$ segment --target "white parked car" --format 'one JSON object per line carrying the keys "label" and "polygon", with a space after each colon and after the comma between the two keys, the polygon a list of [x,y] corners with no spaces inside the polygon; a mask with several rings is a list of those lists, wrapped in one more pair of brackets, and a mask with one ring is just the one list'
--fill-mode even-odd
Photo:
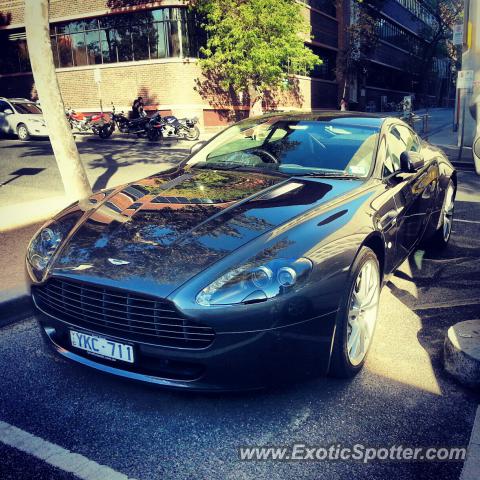
{"label": "white parked car", "polygon": [[0,96],[0,131],[5,134],[16,134],[20,140],[27,140],[34,136],[48,136],[48,131],[39,106],[30,100],[19,98],[8,99]]}

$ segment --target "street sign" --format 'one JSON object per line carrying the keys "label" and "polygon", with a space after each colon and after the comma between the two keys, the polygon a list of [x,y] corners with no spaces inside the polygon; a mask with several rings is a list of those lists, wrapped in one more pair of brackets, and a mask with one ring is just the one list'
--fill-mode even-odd
{"label": "street sign", "polygon": [[474,75],[474,71],[472,70],[460,70],[462,71],[458,71],[457,84],[457,88],[462,89],[472,89],[473,87]]}
{"label": "street sign", "polygon": [[94,72],[94,79],[95,83],[100,84],[101,82],[101,71],[99,67],[95,68],[93,72]]}
{"label": "street sign", "polygon": [[464,31],[464,25],[462,24],[455,24],[453,28],[453,33],[452,42],[455,46],[464,44],[463,43]]}

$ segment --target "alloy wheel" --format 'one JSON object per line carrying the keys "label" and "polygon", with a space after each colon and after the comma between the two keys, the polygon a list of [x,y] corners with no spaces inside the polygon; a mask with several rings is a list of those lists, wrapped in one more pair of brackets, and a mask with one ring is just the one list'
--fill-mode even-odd
{"label": "alloy wheel", "polygon": [[374,260],[370,259],[365,262],[358,274],[350,296],[348,313],[347,336],[347,349],[349,361],[353,366],[357,366],[362,362],[366,355],[373,336],[377,319],[380,289],[380,276],[377,263]]}
{"label": "alloy wheel", "polygon": [[443,223],[442,227],[443,231],[443,238],[445,242],[448,242],[452,230],[454,207],[454,186],[450,183],[445,194],[445,199],[443,208],[442,212],[443,218]]}
{"label": "alloy wheel", "polygon": [[20,139],[20,140],[24,140],[28,138],[29,134],[27,129],[26,126],[22,125],[18,127],[18,131],[17,132]]}

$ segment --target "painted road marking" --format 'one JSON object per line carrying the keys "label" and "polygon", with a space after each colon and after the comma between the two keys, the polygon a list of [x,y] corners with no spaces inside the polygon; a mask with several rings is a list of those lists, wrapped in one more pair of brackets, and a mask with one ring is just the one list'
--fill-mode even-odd
{"label": "painted road marking", "polygon": [[454,219],[454,222],[460,222],[467,223],[480,224],[480,221],[469,220],[463,219]]}
{"label": "painted road marking", "polygon": [[74,453],[59,446],[27,432],[0,420],[0,442],[15,448],[46,462],[48,464],[67,472],[71,473],[81,479],[86,480],[133,480],[125,475],[114,470],[107,466],[99,464],[89,459],[82,455]]}

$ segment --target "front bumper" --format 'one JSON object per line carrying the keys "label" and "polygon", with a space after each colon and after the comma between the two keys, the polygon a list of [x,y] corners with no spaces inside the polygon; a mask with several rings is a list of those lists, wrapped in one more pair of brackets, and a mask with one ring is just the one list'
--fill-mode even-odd
{"label": "front bumper", "polygon": [[[97,335],[133,345],[136,362],[132,365],[97,357],[71,346],[69,332],[70,328],[90,333],[97,332],[68,324],[41,311],[36,307],[35,314],[45,338],[59,354],[71,360],[107,373],[130,379],[174,388],[210,391],[240,390],[261,388],[269,385],[304,379],[323,374],[328,370],[336,312],[332,312],[285,326],[255,331],[232,333],[217,333],[214,341],[208,348],[195,350],[163,347],[102,334]],[[275,325],[274,318],[271,325]]]}
{"label": "front bumper", "polygon": [[46,126],[39,123],[28,123],[27,126],[30,135],[32,136],[45,137],[49,136],[48,130]]}

